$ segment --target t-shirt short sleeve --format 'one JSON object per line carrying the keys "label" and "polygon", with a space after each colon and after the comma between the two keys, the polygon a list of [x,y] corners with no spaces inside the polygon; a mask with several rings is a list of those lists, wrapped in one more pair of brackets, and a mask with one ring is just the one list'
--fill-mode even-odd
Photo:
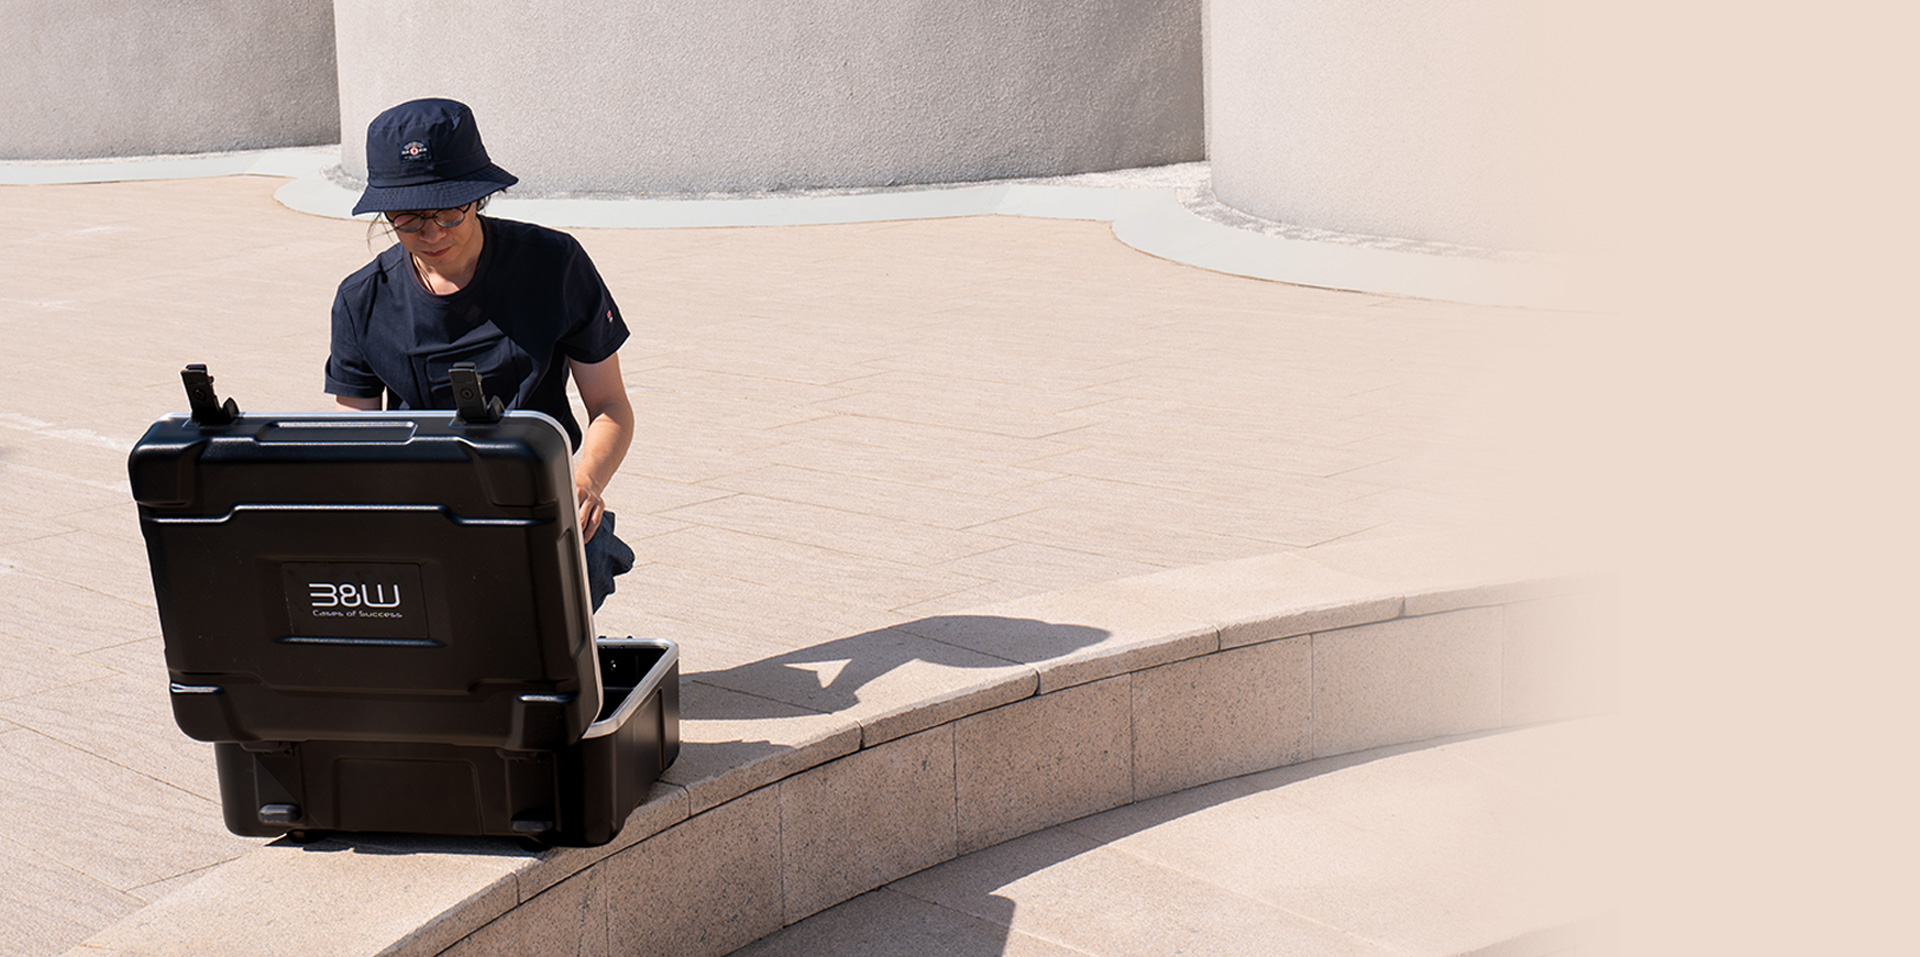
{"label": "t-shirt short sleeve", "polygon": [[597,363],[614,355],[630,334],[618,307],[586,252],[577,242],[568,236],[570,251],[564,266],[563,299],[567,304],[570,324],[558,340],[559,351],[569,359],[583,363]]}
{"label": "t-shirt short sleeve", "polygon": [[341,284],[332,308],[330,354],[325,364],[324,391],[330,395],[364,398],[382,396],[386,385],[374,371],[365,352],[366,311],[364,307],[355,310],[352,293],[362,284],[363,274],[357,273]]}
{"label": "t-shirt short sleeve", "polygon": [[397,244],[341,283],[333,308],[331,350],[325,369],[326,391],[336,396],[370,398],[391,392],[391,406],[400,409],[452,408],[452,395],[446,372],[453,362],[473,361],[483,376],[486,393],[503,400],[507,408],[538,411],[555,418],[577,448],[583,434],[569,404],[569,360],[596,364],[615,354],[630,334],[617,305],[586,252],[573,237],[544,227],[484,217],[485,241],[472,283],[450,296],[433,296],[416,283],[406,250]]}

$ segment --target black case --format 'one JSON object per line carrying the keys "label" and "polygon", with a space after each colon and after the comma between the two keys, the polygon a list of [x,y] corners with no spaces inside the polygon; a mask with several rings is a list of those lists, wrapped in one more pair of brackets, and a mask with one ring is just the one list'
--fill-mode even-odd
{"label": "black case", "polygon": [[553,844],[597,844],[609,840],[678,750],[678,650],[670,641],[594,638],[565,435],[552,419],[534,412],[508,412],[494,421],[469,421],[452,412],[238,414],[229,400],[224,416],[195,396],[195,413],[156,421],[132,451],[128,464],[154,581],[177,723],[191,737],[215,743],[227,825],[246,836],[329,830],[522,836]]}

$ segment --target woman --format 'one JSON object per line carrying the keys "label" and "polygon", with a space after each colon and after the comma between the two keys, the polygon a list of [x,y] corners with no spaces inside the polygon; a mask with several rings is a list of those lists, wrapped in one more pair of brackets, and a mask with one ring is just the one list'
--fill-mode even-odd
{"label": "woman", "polygon": [[[519,180],[490,162],[469,108],[450,99],[422,99],[401,104],[375,117],[367,131],[367,186],[353,213],[379,212],[398,242],[341,283],[333,306],[331,347],[324,383],[340,409],[357,410],[397,409],[453,409],[448,371],[456,362],[474,362],[489,396],[499,396],[508,408],[541,411],[562,424],[578,454],[574,478],[594,610],[613,589],[612,577],[630,569],[634,553],[613,534],[614,515],[606,511],[602,493],[627,453],[635,419],[621,376],[616,352],[630,334],[617,307],[586,253],[572,237],[552,229],[480,215],[491,195]],[[567,401],[568,377],[575,382],[589,420],[583,433]]]}

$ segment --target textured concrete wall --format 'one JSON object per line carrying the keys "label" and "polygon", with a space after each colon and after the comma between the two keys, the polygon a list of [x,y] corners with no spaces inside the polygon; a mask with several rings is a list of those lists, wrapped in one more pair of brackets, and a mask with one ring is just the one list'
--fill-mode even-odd
{"label": "textured concrete wall", "polygon": [[697,192],[954,181],[1112,169],[1200,159],[1204,150],[1199,0],[741,0],[586,0],[568,5],[517,0],[465,0],[399,5],[373,0],[337,0],[344,166],[351,177],[364,176],[364,129],[374,114],[405,99],[431,95],[457,98],[472,105],[495,161],[523,179],[521,191]]}
{"label": "textured concrete wall", "polygon": [[1548,227],[1539,215],[1553,179],[1542,156],[1551,118],[1547,28],[1534,0],[1208,0],[1206,33],[1208,145],[1216,196],[1230,206],[1267,219],[1339,231],[1514,249],[1540,248]]}
{"label": "textured concrete wall", "polygon": [[331,0],[170,0],[161,3],[111,0],[0,0],[0,159],[54,159],[200,152],[331,143],[340,138]]}

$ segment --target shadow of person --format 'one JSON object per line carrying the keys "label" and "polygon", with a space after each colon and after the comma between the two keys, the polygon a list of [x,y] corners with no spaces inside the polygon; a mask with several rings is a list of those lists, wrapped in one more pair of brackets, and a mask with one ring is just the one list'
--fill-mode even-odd
{"label": "shadow of person", "polygon": [[[800,709],[792,714],[842,712],[859,703],[861,690],[876,679],[916,662],[951,669],[1003,670],[1011,674],[1032,663],[1049,660],[1098,643],[1111,635],[1108,631],[1090,626],[983,615],[949,615],[924,618],[833,640],[731,668],[683,675],[683,681],[708,684]],[[727,720],[778,717],[761,704],[750,704],[733,695],[705,696],[690,709],[683,707],[682,718]]]}

